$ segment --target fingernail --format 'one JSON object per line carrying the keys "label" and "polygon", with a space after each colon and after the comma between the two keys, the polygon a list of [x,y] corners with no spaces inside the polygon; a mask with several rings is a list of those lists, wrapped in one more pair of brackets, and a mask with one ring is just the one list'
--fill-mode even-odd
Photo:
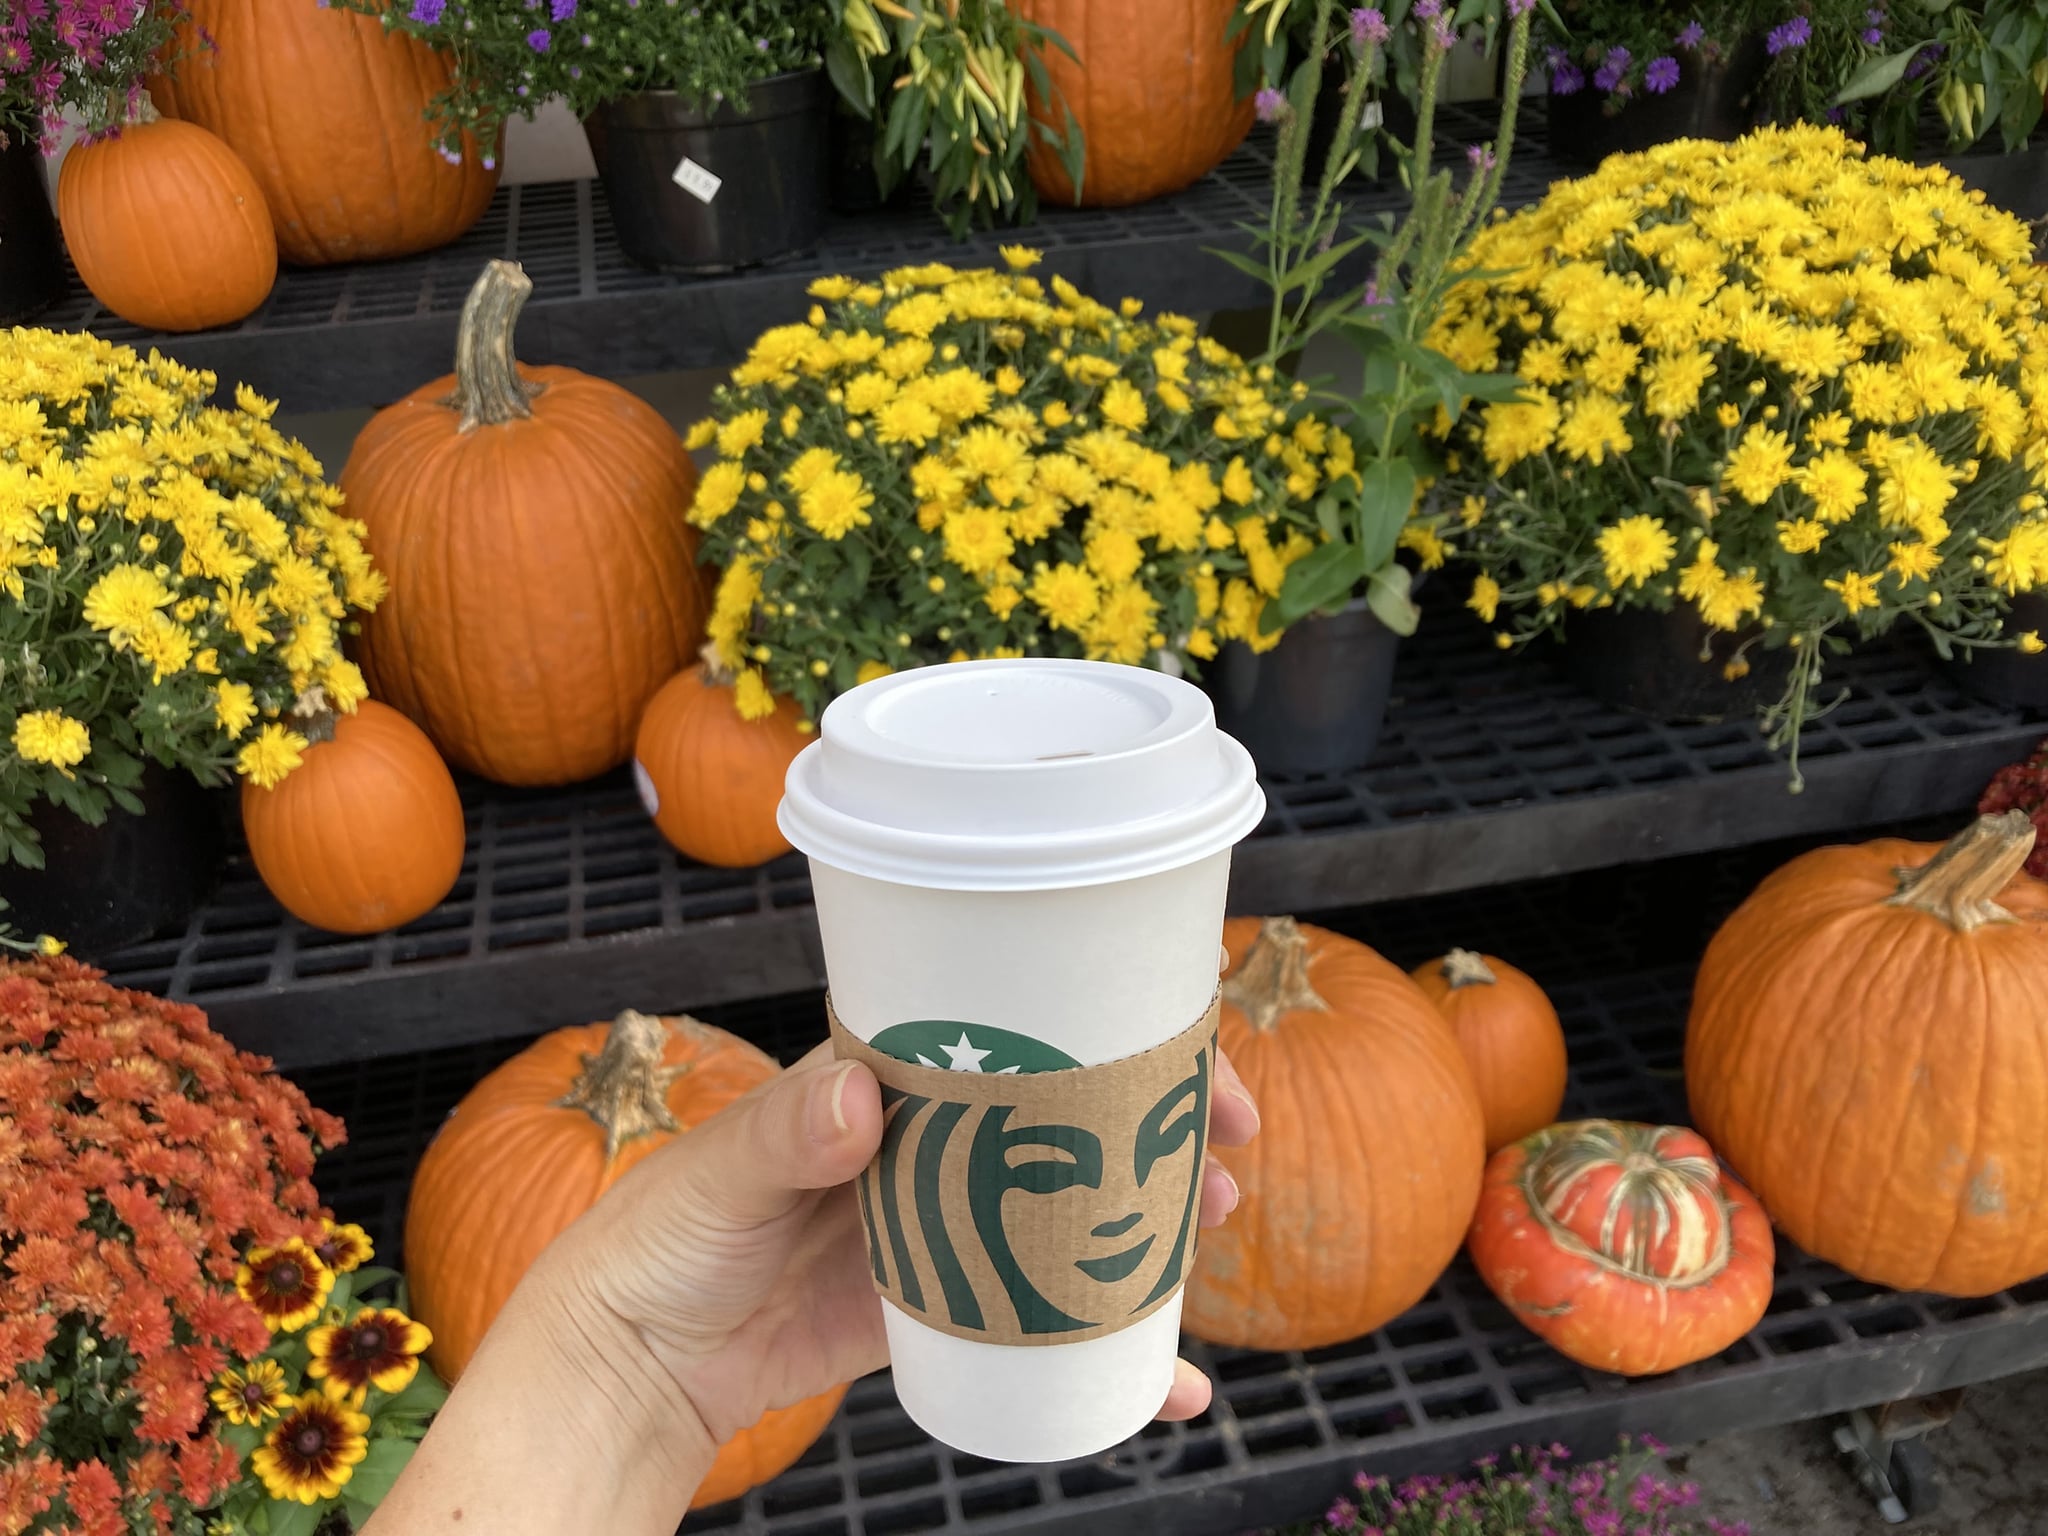
{"label": "fingernail", "polygon": [[829,1108],[836,1131],[842,1135],[851,1127],[844,1110],[844,1092],[856,1065],[849,1061],[839,1068],[832,1083],[829,1098]]}
{"label": "fingernail", "polygon": [[1240,1085],[1233,1085],[1228,1090],[1230,1094],[1250,1114],[1253,1124],[1253,1133],[1256,1134],[1261,1124],[1261,1119],[1257,1105],[1247,1090]]}
{"label": "fingernail", "polygon": [[1228,1168],[1219,1162],[1212,1164],[1214,1171],[1220,1174],[1229,1188],[1231,1210],[1241,1201],[1241,1189]]}

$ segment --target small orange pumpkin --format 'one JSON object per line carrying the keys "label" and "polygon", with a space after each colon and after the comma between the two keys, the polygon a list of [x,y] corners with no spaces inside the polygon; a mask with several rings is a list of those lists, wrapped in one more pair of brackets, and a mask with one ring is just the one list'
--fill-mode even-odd
{"label": "small orange pumpkin", "polygon": [[1526,1327],[1581,1364],[1627,1376],[1656,1374],[1717,1354],[1757,1325],[1772,1296],[1774,1247],[1768,1219],[1754,1196],[1722,1171],[1709,1144],[1685,1128],[1596,1120],[1551,1126],[1499,1151],[1489,1162],[1468,1245],[1482,1279]]}
{"label": "small orange pumpkin", "polygon": [[[1244,140],[1254,120],[1254,102],[1236,97],[1236,48],[1224,35],[1237,0],[1022,0],[1020,14],[1060,35],[1078,54],[1078,63],[1054,45],[1040,55],[1056,94],[1049,102],[1030,92],[1030,112],[1040,124],[1058,130],[1061,99],[1085,135],[1081,201],[1082,206],[1122,206],[1161,197],[1186,187],[1216,167]],[[1074,203],[1074,188],[1056,148],[1033,135],[1027,163],[1034,185],[1048,203],[1066,206]]]}
{"label": "small orange pumpkin", "polygon": [[[548,1245],[638,1162],[780,1072],[776,1061],[742,1039],[688,1017],[663,1018],[627,1011],[614,1021],[554,1031],[489,1074],[459,1103],[424,1154],[415,1175],[406,1217],[405,1256],[414,1314],[433,1332],[429,1360],[450,1382],[458,1378],[522,1276]],[[729,1499],[792,1466],[824,1430],[845,1393],[843,1386],[767,1415],[724,1446],[692,1501],[698,1508]]]}
{"label": "small orange pumpkin", "polygon": [[1567,1087],[1567,1044],[1555,1009],[1541,988],[1530,976],[1494,957],[1455,949],[1412,972],[1413,978],[1447,1018],[1471,1069],[1486,1119],[1486,1146],[1489,1154],[1557,1120]]}
{"label": "small orange pumpkin", "polygon": [[1984,816],[1945,846],[1889,840],[1809,851],[1770,876],[1715,934],[1697,978],[1684,1058],[1692,1120],[1750,1185],[1788,1239],[1862,1279],[1895,1288],[1961,1296],[1988,1295],[2048,1271],[2048,1138],[2041,1132],[2048,1091],[2048,884],[2021,872],[2036,838],[2025,811]]}
{"label": "small orange pumpkin", "polygon": [[706,663],[689,669],[670,680],[647,706],[635,745],[635,775],[645,807],[666,839],[688,857],[719,867],[744,868],[763,863],[791,850],[777,826],[776,815],[789,765],[811,738],[797,729],[798,707],[789,699],[777,699],[773,715],[749,722],[738,714],[731,684],[710,680]]}
{"label": "small orange pumpkin", "polygon": [[460,874],[465,845],[464,813],[454,782],[426,736],[397,710],[367,699],[351,715],[317,714],[303,727],[311,743],[300,766],[272,789],[244,781],[241,800],[244,831],[258,874],[286,911],[313,927],[340,933],[372,933],[404,925],[438,905]]}
{"label": "small orange pumpkin", "polygon": [[160,118],[145,106],[142,117],[70,150],[57,181],[59,222],[79,276],[101,305],[132,324],[159,331],[190,332],[240,322],[265,302],[275,281],[279,254],[270,215],[254,176],[226,144],[199,126]]}
{"label": "small orange pumpkin", "polygon": [[1358,1337],[1393,1319],[1424,1296],[1458,1252],[1477,1198],[1483,1162],[1483,1118],[1468,1068],[1440,1015],[1406,975],[1363,944],[1286,917],[1233,919],[1223,929],[1230,962],[1222,985],[1221,1044],[1261,1110],[1262,1128],[1249,1147],[1213,1149],[1238,1184],[1242,1201],[1228,1224],[1203,1235],[1184,1302],[1187,1331],[1213,1343],[1270,1350],[1314,1348]]}
{"label": "small orange pumpkin", "polygon": [[679,437],[651,406],[616,384],[564,367],[522,367],[513,356],[513,327],[533,284],[515,263],[493,260],[473,287],[459,326],[456,373],[426,385],[376,415],[357,438],[340,483],[390,592],[365,622],[358,653],[372,692],[416,721],[453,766],[512,786],[558,785],[587,779],[627,761],[645,705],[702,641],[703,601],[694,561],[695,534],[685,523],[696,471]]}

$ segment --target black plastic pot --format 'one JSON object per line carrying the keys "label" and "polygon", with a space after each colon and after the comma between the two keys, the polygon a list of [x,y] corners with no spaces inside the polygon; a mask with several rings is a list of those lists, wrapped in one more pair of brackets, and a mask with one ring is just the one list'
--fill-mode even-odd
{"label": "black plastic pot", "polygon": [[70,812],[44,802],[29,819],[40,836],[45,865],[40,871],[0,864],[0,897],[10,905],[5,918],[20,934],[54,934],[85,959],[103,959],[124,947],[182,926],[214,889],[225,857],[226,837],[219,800],[186,775],[151,764],[137,792],[145,811],[139,816],[113,807],[101,827],[90,827]]}
{"label": "black plastic pot", "polygon": [[1739,137],[1755,124],[1755,96],[1768,60],[1762,36],[1745,40],[1721,57],[1708,63],[1689,53],[1678,54],[1682,72],[1679,84],[1662,95],[1644,92],[1611,115],[1606,110],[1607,94],[1590,84],[1577,93],[1548,97],[1549,149],[1555,159],[1593,165],[1616,153],[1638,152],[1673,140],[1695,138],[1728,141]]}
{"label": "black plastic pot", "polygon": [[[2012,648],[1979,650],[1973,653],[1958,652],[1943,668],[1956,684],[1974,697],[2005,708],[2048,711],[2048,653],[2029,655]],[[2027,592],[2012,599],[2004,627],[2007,636],[2033,631],[2048,638],[2048,595]]]}
{"label": "black plastic pot", "polygon": [[1938,162],[1974,189],[1982,191],[1990,202],[2031,223],[2048,217],[2048,141],[2036,141],[2013,153],[1998,152],[1995,136],[1988,151],[1943,158]]}
{"label": "black plastic pot", "polygon": [[827,172],[828,204],[834,213],[857,216],[904,205],[909,199],[913,178],[908,175],[900,176],[890,193],[883,194],[874,156],[876,126],[836,99],[829,115],[827,138]]}
{"label": "black plastic pot", "polygon": [[1750,716],[1780,698],[1790,677],[1791,655],[1784,647],[1768,650],[1753,642],[1743,654],[1751,669],[1745,676],[1729,681],[1722,670],[1755,632],[1731,634],[1709,628],[1689,605],[1676,605],[1666,613],[1644,608],[1612,608],[1572,614],[1561,642],[1552,648],[1554,663],[1575,686],[1606,703],[1629,712],[1674,723],[1716,721]]}
{"label": "black plastic pot", "polygon": [[1377,746],[1391,693],[1399,636],[1381,624],[1362,600],[1333,616],[1312,616],[1290,627],[1275,648],[1260,655],[1238,641],[1227,644],[1208,671],[1207,682],[1220,728],[1249,749],[1262,774],[1283,777],[1339,773],[1363,766]]}
{"label": "black plastic pot", "polygon": [[634,262],[658,270],[705,274],[758,265],[812,250],[821,236],[825,205],[828,96],[824,72],[815,69],[776,76],[750,85],[744,116],[727,101],[707,111],[672,91],[644,91],[598,108],[585,122],[585,131],[605,189],[620,246]]}
{"label": "black plastic pot", "polygon": [[64,295],[67,283],[62,244],[43,175],[43,157],[36,141],[19,135],[0,146],[0,326],[22,322],[42,312]]}

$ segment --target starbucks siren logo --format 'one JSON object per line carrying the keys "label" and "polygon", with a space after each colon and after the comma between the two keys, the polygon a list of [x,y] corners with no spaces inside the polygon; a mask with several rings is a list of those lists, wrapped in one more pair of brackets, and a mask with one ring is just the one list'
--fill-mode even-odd
{"label": "starbucks siren logo", "polygon": [[1076,1068],[1083,1064],[1064,1052],[1037,1039],[994,1026],[946,1021],[927,1020],[898,1024],[882,1031],[870,1043],[873,1048],[903,1061],[928,1067],[993,1075],[1042,1072]]}

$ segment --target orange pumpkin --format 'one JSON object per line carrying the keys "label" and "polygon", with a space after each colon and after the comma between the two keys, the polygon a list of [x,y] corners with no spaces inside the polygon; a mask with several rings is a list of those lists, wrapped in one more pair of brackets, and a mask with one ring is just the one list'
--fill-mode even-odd
{"label": "orange pumpkin", "polygon": [[1415,970],[1412,977],[1448,1020],[1472,1071],[1485,1116],[1488,1154],[1557,1120],[1567,1088],[1567,1048],[1557,1013],[1542,989],[1528,975],[1496,958],[1458,949]]}
{"label": "orange pumpkin", "polygon": [[274,283],[279,252],[263,197],[251,173],[224,142],[199,127],[154,117],[145,107],[143,118],[73,148],[64,161],[58,184],[58,218],[79,278],[103,306],[128,322],[158,331],[194,331],[239,322],[264,303]]}
{"label": "orange pumpkin", "polygon": [[183,0],[173,74],[150,81],[161,111],[213,131],[244,157],[269,204],[284,259],[303,266],[389,258],[433,248],[458,238],[482,216],[495,190],[498,175],[472,147],[459,165],[448,164],[436,147],[425,115],[432,100],[451,86],[451,62],[416,40],[384,29],[380,19],[310,0]]}
{"label": "orange pumpkin", "polygon": [[1233,919],[1223,929],[1229,964],[1222,986],[1221,1043],[1261,1110],[1262,1129],[1247,1148],[1214,1148],[1243,1197],[1229,1224],[1203,1235],[1185,1300],[1184,1327],[1213,1343],[1272,1350],[1315,1348],[1360,1336],[1390,1321],[1424,1296],[1459,1250],[1477,1197],[1483,1163],[1483,1118],[1467,1066],[1439,1014],[1405,974],[1360,943],[1286,917]]}
{"label": "orange pumpkin", "polygon": [[311,742],[301,765],[272,789],[245,781],[241,798],[244,831],[257,873],[285,909],[312,927],[349,934],[372,933],[403,925],[432,909],[446,896],[460,873],[465,845],[463,809],[453,781],[428,739],[402,713],[367,699],[351,715],[317,715],[304,729]]}
{"label": "orange pumpkin", "polygon": [[[418,1165],[406,1214],[405,1259],[414,1313],[434,1334],[428,1359],[450,1381],[457,1379],[522,1276],[547,1245],[639,1161],[780,1072],[774,1059],[736,1037],[687,1017],[663,1018],[627,1011],[614,1021],[554,1031],[485,1077],[452,1112]],[[720,1502],[780,1473],[802,1456],[829,1422],[846,1390],[840,1387],[766,1416],[724,1446],[695,1497],[693,1508]]]}
{"label": "orange pumpkin", "polygon": [[1885,840],[1806,853],[1769,877],[1714,936],[1697,979],[1684,1061],[1693,1121],[1758,1195],[1783,1233],[1803,1248],[1874,1284],[1960,1296],[1985,1295],[2048,1272],[2048,1075],[2048,884],[2021,873],[2036,836],[2024,811],[1984,817],[1945,846]]}
{"label": "orange pumpkin", "polygon": [[1468,1245],[1481,1277],[1522,1323],[1567,1356],[1593,1368],[1630,1376],[1660,1373],[1719,1353],[1757,1324],[1772,1296],[1774,1249],[1769,1221],[1755,1197],[1721,1170],[1707,1141],[1684,1128],[1595,1120],[1551,1126],[1500,1151],[1489,1161]]}
{"label": "orange pumpkin", "polygon": [[[1061,101],[1072,112],[1086,139],[1080,203],[1084,206],[1120,206],[1158,198],[1186,187],[1220,164],[1245,138],[1254,120],[1254,104],[1236,97],[1234,46],[1223,36],[1237,0],[1143,0],[1136,5],[1098,0],[1023,0],[1019,14],[1060,35],[1079,54],[1079,64],[1050,44],[1041,54],[1056,95],[1049,101],[1032,92],[1029,104],[1033,118],[1056,130],[1062,126]],[[1034,135],[1027,164],[1034,184],[1048,203],[1073,204],[1075,190],[1057,151]]]}
{"label": "orange pumpkin", "polygon": [[413,718],[454,766],[509,785],[554,785],[590,778],[627,760],[647,702],[695,651],[701,639],[703,600],[694,561],[695,535],[684,522],[696,475],[682,442],[658,413],[622,387],[563,367],[522,367],[512,356],[512,330],[532,283],[514,263],[493,261],[476,284],[461,319],[455,375],[429,383],[373,418],[356,442],[340,484],[390,592],[365,623],[359,657],[374,693]]}
{"label": "orange pumpkin", "polygon": [[798,709],[792,700],[777,699],[774,715],[749,722],[737,712],[731,683],[711,681],[702,663],[673,677],[647,706],[635,745],[635,774],[644,805],[666,839],[682,853],[702,863],[731,868],[752,867],[791,850],[775,819],[789,765],[811,738],[797,729]]}

